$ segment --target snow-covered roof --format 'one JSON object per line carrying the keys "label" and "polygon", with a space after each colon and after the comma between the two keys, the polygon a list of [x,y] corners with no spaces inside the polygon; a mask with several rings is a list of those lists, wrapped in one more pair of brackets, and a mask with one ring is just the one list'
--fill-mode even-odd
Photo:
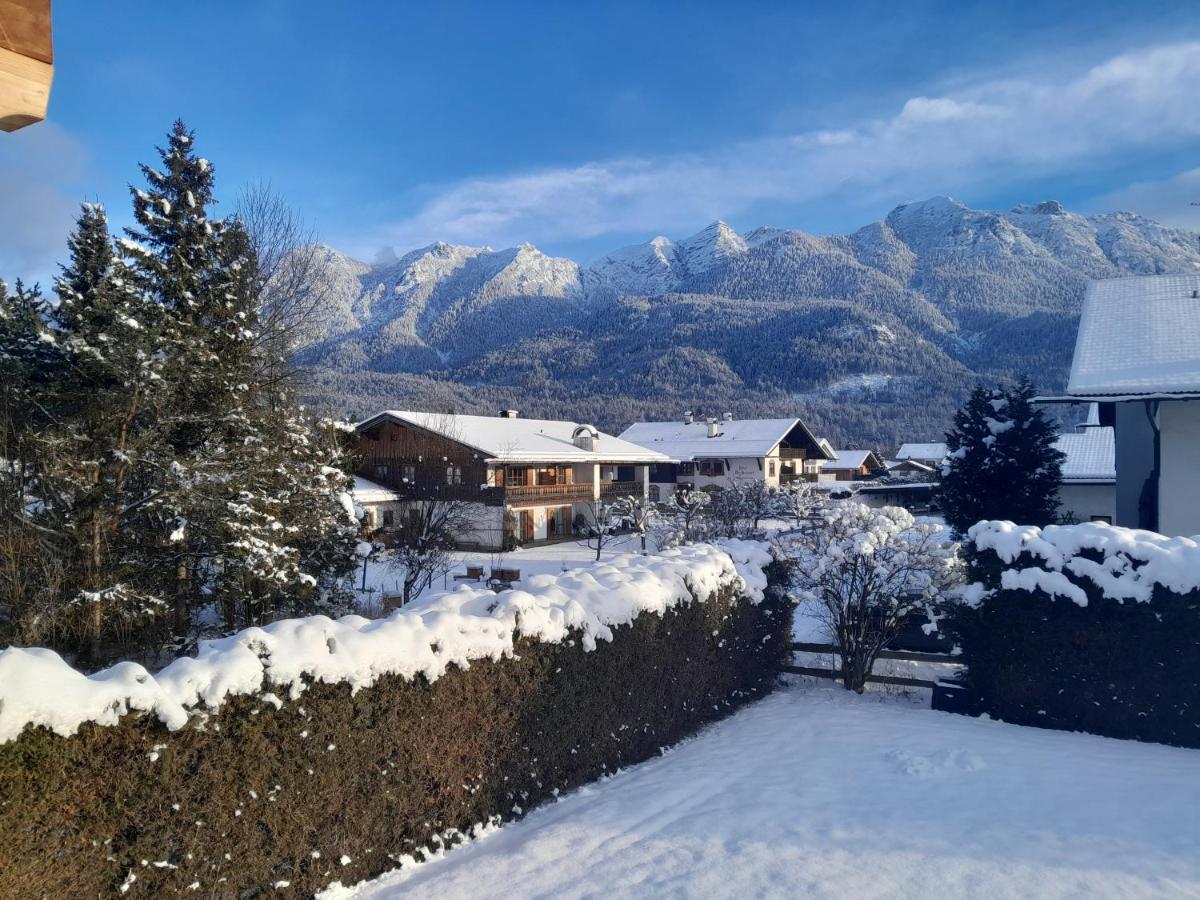
{"label": "snow-covered roof", "polygon": [[919,472],[930,473],[935,471],[934,467],[922,462],[917,459],[910,458],[906,459],[884,460],[884,465],[889,471],[898,467],[907,467],[915,470]]}
{"label": "snow-covered roof", "polygon": [[947,445],[943,442],[932,442],[928,443],[903,443],[896,455],[897,460],[930,460],[941,461],[947,453]]}
{"label": "snow-covered roof", "polygon": [[872,450],[859,450],[839,449],[835,451],[837,459],[824,463],[821,471],[833,471],[857,469],[868,463],[869,459],[873,458],[876,465],[882,463]]}
{"label": "snow-covered roof", "polygon": [[1085,427],[1078,432],[1060,434],[1055,446],[1067,456],[1062,467],[1062,481],[1066,483],[1115,482],[1115,440],[1113,427]]}
{"label": "snow-covered roof", "polygon": [[356,427],[361,431],[388,420],[425,429],[472,448],[489,459],[503,462],[548,463],[599,462],[624,463],[656,463],[669,461],[667,456],[609,434],[596,431],[592,451],[576,445],[573,436],[581,424],[569,421],[532,419],[386,410],[364,421]]}
{"label": "snow-covered roof", "polygon": [[388,502],[400,499],[399,494],[384,486],[357,475],[355,475],[351,496],[355,503],[364,504]]}
{"label": "snow-covered roof", "polygon": [[1115,398],[1200,391],[1200,274],[1127,277],[1095,281],[1089,285],[1082,312],[1068,387],[1070,395]]}
{"label": "snow-covered roof", "polygon": [[813,453],[813,458],[822,451],[817,441],[801,420],[795,418],[730,420],[718,422],[718,436],[709,437],[709,424],[701,418],[689,424],[682,421],[634,423],[621,434],[622,439],[659,451],[678,461],[691,461],[697,459],[716,457],[736,458],[765,457],[772,453],[778,444],[796,428],[800,428]]}

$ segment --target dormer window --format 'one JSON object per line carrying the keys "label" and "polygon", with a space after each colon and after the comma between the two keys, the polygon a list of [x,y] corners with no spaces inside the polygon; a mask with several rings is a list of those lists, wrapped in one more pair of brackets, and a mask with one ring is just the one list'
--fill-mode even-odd
{"label": "dormer window", "polygon": [[588,452],[594,452],[598,443],[599,433],[597,429],[590,425],[579,425],[575,429],[572,435],[572,440],[575,446]]}

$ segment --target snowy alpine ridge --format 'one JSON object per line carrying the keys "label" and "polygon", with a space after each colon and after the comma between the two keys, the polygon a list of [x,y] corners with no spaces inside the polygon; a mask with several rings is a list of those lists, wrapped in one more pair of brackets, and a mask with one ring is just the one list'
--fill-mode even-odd
{"label": "snowy alpine ridge", "polygon": [[604,562],[554,575],[532,575],[524,588],[496,594],[486,587],[466,585],[423,598],[382,620],[349,615],[335,621],[323,615],[284,620],[200,644],[197,656],[179,658],[154,675],[138,664],[126,661],[86,677],[50,649],[12,647],[0,652],[0,744],[14,739],[29,725],[42,726],[67,737],[86,722],[115,726],[124,714],[135,711],[154,713],[172,731],[184,726],[193,711],[218,709],[229,696],[260,695],[263,701],[278,706],[283,702],[273,691],[297,700],[308,682],[348,683],[355,692],[386,675],[437,680],[452,665],[467,668],[472,660],[510,657],[517,639],[524,636],[556,644],[578,629],[585,650],[613,639],[613,626],[628,624],[643,612],[658,614],[733,586],[753,603],[763,600],[771,554],[761,542],[730,540],[719,545],[690,545],[647,557],[621,553]]}
{"label": "snowy alpine ridge", "polygon": [[[1034,372],[1052,390],[1065,379],[1083,293],[1089,280],[1124,274],[1200,272],[1199,236],[1125,212],[1084,216],[1049,201],[1001,212],[974,210],[946,196],[896,207],[886,218],[848,235],[820,236],[766,226],[741,234],[721,220],[682,241],[662,236],[608,253],[587,266],[546,255],[530,244],[503,250],[436,243],[372,267],[326,249],[328,312],[301,355],[327,393],[366,412],[375,403],[370,394],[408,397],[410,405],[475,405],[487,412],[503,401],[546,415],[566,402],[582,416],[614,429],[642,417],[672,419],[693,400],[730,407],[742,415],[800,400],[819,421],[821,401],[900,404],[893,428],[938,435],[946,423],[940,407],[976,378]],[[533,385],[544,408],[529,409],[527,398]],[[937,428],[919,428],[921,417],[939,416]]]}

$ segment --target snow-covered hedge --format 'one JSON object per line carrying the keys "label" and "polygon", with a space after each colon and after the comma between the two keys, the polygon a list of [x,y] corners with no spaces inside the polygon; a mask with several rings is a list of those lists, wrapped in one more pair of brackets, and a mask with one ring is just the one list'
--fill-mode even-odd
{"label": "snow-covered hedge", "polygon": [[682,547],[653,557],[617,556],[588,568],[531,577],[521,589],[498,594],[471,585],[437,594],[381,620],[309,618],[283,621],[204,644],[196,657],[178,660],[154,675],[128,662],[87,677],[48,651],[11,648],[0,653],[0,891],[59,896],[187,892],[228,895],[285,882],[300,895],[330,882],[365,878],[486,821],[514,816],[563,790],[656,752],[742,701],[770,689],[789,638],[791,612],[781,589],[768,590],[771,555],[758,543]]}
{"label": "snow-covered hedge", "polygon": [[960,645],[969,683],[979,694],[983,710],[1007,721],[1200,747],[1200,543],[1193,539],[1093,523],[1040,528],[1001,522],[982,522],[969,529],[966,547],[973,579],[943,623]]}

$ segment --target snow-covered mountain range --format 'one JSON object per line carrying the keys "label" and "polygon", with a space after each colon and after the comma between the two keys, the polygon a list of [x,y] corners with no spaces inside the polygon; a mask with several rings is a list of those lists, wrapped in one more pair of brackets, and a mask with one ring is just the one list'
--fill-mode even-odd
{"label": "snow-covered mountain range", "polygon": [[[494,400],[538,402],[541,412],[594,418],[613,428],[641,415],[674,415],[686,405],[731,407],[738,412],[798,405],[850,439],[883,441],[892,433],[934,437],[960,395],[976,378],[995,379],[1026,371],[1049,389],[1061,386],[1069,360],[1080,302],[1088,279],[1200,270],[1199,236],[1125,212],[1086,216],[1070,212],[1053,200],[1000,212],[974,210],[949,197],[898,206],[885,218],[848,235],[818,237],[794,230],[761,227],[740,235],[721,220],[682,241],[662,236],[608,253],[588,266],[548,256],[530,244],[503,250],[436,243],[383,265],[369,266],[326,248],[328,314],[300,357],[316,370],[322,400],[365,409],[381,395],[431,405],[453,391],[456,406],[490,409]],[[879,406],[890,404],[897,424],[880,428]],[[834,422],[834,403],[853,422]]]}

